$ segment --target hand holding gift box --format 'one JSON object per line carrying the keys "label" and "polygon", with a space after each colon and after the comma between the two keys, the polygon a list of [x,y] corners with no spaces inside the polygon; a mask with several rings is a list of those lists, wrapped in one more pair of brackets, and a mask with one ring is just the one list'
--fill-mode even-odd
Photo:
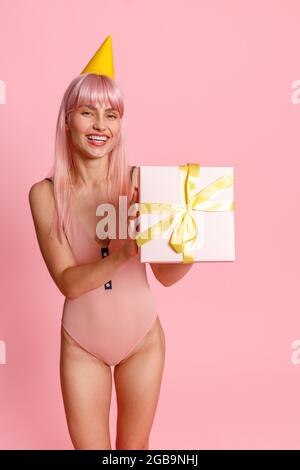
{"label": "hand holding gift box", "polygon": [[140,214],[140,231],[135,238],[140,250],[140,262],[169,263],[190,263],[204,261],[231,261],[235,260],[234,232],[233,175],[233,167],[202,167],[198,164],[190,163],[178,167],[150,166],[140,166],[140,201],[138,205]]}

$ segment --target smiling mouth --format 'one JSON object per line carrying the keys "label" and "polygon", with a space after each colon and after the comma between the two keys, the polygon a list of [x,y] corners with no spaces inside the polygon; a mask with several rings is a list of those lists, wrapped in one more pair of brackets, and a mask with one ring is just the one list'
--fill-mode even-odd
{"label": "smiling mouth", "polygon": [[103,146],[110,140],[109,136],[107,139],[102,139],[94,137],[87,136],[87,139],[90,144],[96,146]]}

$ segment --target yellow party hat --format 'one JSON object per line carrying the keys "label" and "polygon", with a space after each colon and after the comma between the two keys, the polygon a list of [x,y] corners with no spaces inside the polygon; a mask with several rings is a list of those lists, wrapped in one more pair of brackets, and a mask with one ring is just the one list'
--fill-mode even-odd
{"label": "yellow party hat", "polygon": [[80,74],[89,73],[93,73],[99,75],[105,75],[109,77],[114,80],[114,66],[113,61],[112,40],[111,35],[109,35],[102,44]]}

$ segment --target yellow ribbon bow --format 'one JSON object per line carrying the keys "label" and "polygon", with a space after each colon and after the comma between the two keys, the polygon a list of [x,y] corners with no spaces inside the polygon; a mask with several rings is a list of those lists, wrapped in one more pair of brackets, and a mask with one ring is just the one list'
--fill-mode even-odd
{"label": "yellow ribbon bow", "polygon": [[[200,164],[189,163],[188,164],[179,166],[180,178],[180,198],[183,204],[154,203],[148,202],[138,203],[138,209],[141,213],[162,212],[160,213],[172,212],[169,216],[141,233],[138,233],[135,239],[139,247],[153,239],[159,238],[162,232],[166,231],[173,222],[175,213],[181,212],[181,218],[175,226],[169,241],[169,244],[174,251],[183,254],[183,264],[191,263],[194,261],[193,246],[198,235],[197,225],[193,216],[192,210],[215,211],[230,211],[234,210],[234,200],[214,201],[209,200],[215,195],[233,184],[233,177],[228,174],[221,177],[211,183],[202,189],[196,194],[197,183],[200,173]],[[149,237],[149,230],[152,232]]]}

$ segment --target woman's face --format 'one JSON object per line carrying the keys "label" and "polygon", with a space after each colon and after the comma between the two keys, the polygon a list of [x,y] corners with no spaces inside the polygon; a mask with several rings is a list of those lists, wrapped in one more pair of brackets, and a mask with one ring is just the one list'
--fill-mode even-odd
{"label": "woman's face", "polygon": [[[69,136],[70,143],[77,152],[84,155],[101,157],[110,153],[119,139],[121,125],[120,120],[120,116],[117,110],[114,110],[108,106],[103,108],[98,104],[96,108],[91,105],[86,106],[82,106],[69,113],[66,125],[67,132]],[[100,137],[108,137],[103,141]]]}

